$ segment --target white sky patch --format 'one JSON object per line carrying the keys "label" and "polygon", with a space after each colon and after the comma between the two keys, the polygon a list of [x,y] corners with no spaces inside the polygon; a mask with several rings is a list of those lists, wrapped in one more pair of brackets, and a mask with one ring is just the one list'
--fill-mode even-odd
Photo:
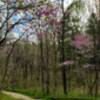
{"label": "white sky patch", "polygon": [[[89,9],[90,10],[96,12],[95,5],[95,0],[81,0],[84,1],[86,3]],[[66,8],[75,0],[64,0],[64,7]],[[60,2],[62,0],[50,0],[52,1],[56,1]]]}
{"label": "white sky patch", "polygon": [[66,8],[71,4],[73,0],[65,0],[64,3],[64,7]]}
{"label": "white sky patch", "polygon": [[1,1],[0,2],[0,6],[3,5],[5,4]]}
{"label": "white sky patch", "polygon": [[[64,7],[65,9],[71,4],[73,0],[64,0]],[[53,2],[61,2],[61,0],[50,0]]]}

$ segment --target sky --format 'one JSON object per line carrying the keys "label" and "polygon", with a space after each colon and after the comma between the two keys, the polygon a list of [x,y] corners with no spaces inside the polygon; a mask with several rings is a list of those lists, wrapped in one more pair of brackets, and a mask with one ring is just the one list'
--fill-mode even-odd
{"label": "sky", "polygon": [[[74,0],[64,0],[64,5],[65,9],[69,4],[70,6],[70,3]],[[60,0],[50,0],[54,2],[55,1],[62,1]]]}
{"label": "sky", "polygon": [[[82,0],[85,1],[85,3],[87,4],[87,7],[89,7],[89,8],[87,8],[87,10],[84,12],[84,14],[82,14],[82,22],[86,22],[87,21],[87,19],[89,17],[90,14],[90,12],[88,11],[90,8],[93,11],[94,10],[95,11],[95,8],[93,4],[94,2],[93,2],[94,0]],[[16,26],[13,30],[14,33],[16,33],[16,36],[19,35],[23,31],[23,29],[25,29],[25,27],[27,27],[27,24],[26,24],[27,22],[25,20],[22,20],[22,23]],[[26,14],[23,14],[21,11],[20,13],[12,17],[11,19],[13,23],[17,22],[18,20],[21,19],[21,17],[26,16],[27,19],[31,19],[32,17],[31,14],[27,13]],[[71,3],[74,0],[64,0],[64,6],[66,9]],[[3,3],[0,1],[0,7]],[[51,1],[55,1],[55,0],[51,0]],[[57,0],[56,1],[57,1]]]}

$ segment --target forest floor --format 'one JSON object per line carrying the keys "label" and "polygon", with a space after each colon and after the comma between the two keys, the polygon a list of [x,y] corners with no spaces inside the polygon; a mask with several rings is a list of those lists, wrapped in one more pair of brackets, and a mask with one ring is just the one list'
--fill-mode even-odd
{"label": "forest floor", "polygon": [[16,99],[25,100],[36,100],[34,99],[33,99],[22,94],[13,92],[3,91],[1,92],[4,94],[10,96]]}
{"label": "forest floor", "polygon": [[[4,94],[4,96],[9,96],[15,99],[8,99],[11,100],[100,100],[100,96],[98,97],[86,96],[85,94],[84,96],[82,95],[78,96],[78,93],[80,92],[75,92],[74,94],[74,92],[68,95],[46,95],[44,94],[43,96],[43,94],[39,92],[33,91],[30,89],[15,89],[17,90],[12,91],[14,90],[10,90],[6,91],[8,90],[2,91],[2,94]],[[4,100],[9,100],[7,99],[1,99]]]}

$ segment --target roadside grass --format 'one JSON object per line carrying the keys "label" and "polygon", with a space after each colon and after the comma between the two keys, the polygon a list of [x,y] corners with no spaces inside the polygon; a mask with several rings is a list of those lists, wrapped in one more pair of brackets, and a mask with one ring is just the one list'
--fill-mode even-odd
{"label": "roadside grass", "polygon": [[58,92],[57,94],[50,94],[48,95],[39,91],[38,91],[31,89],[27,89],[17,88],[13,90],[9,90],[11,91],[23,94],[30,97],[34,99],[50,100],[100,100],[100,96],[96,97],[92,96],[94,97],[90,96],[81,94],[81,92],[77,89],[73,91],[71,91],[68,95],[64,95],[60,93],[62,92]]}
{"label": "roadside grass", "polygon": [[16,99],[7,95],[4,94],[0,92],[0,100],[22,100],[20,99]]}

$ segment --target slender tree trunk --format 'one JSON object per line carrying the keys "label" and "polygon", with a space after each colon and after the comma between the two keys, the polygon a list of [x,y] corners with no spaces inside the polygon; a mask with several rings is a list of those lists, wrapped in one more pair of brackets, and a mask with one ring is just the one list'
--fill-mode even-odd
{"label": "slender tree trunk", "polygon": [[[62,0],[62,5],[61,3],[62,7],[62,15],[63,13],[62,22],[62,28],[61,41],[61,62],[64,62],[65,60],[65,47],[64,49],[65,45],[64,41],[65,33],[65,18],[64,5],[64,0]],[[64,94],[67,94],[68,90],[67,92],[67,87],[66,74],[66,70],[64,65],[62,68],[62,76],[63,86],[63,90]]]}
{"label": "slender tree trunk", "polygon": [[40,44],[40,59],[41,57],[40,61],[41,60],[40,64],[41,70],[41,81],[42,87],[42,91],[45,92],[45,87],[44,84],[45,86],[44,82],[45,84],[44,80],[45,82],[44,75],[44,63],[43,50],[43,42],[41,37]]}
{"label": "slender tree trunk", "polygon": [[98,81],[99,75],[98,71],[97,58],[98,60],[97,55],[97,47],[96,40],[97,42],[96,37],[96,35],[94,33],[94,49],[93,53],[94,55],[94,59],[95,71],[95,75],[94,84],[95,82],[94,86],[95,84],[94,88],[95,86],[94,90],[95,88],[94,93],[95,91],[94,95],[97,96],[98,94]]}
{"label": "slender tree trunk", "polygon": [[99,77],[98,67],[97,60],[98,62],[97,51],[97,46],[96,41],[97,41],[96,37],[96,33],[93,38],[95,39],[93,39],[94,43],[93,53],[93,57],[94,71],[94,79],[93,83],[89,88],[89,93],[91,96],[93,92],[96,97],[98,94],[98,87],[99,87],[98,83]]}
{"label": "slender tree trunk", "polygon": [[54,71],[53,73],[55,74],[53,74],[54,76],[53,75],[54,79],[54,91],[56,94],[57,86],[57,52],[56,41],[56,37],[54,32],[54,40],[53,44],[54,52],[54,69],[53,67]]}
{"label": "slender tree trunk", "polygon": [[46,76],[47,74],[46,79],[46,93],[49,94],[50,92],[50,76],[49,63],[49,46],[47,34],[46,35],[46,74],[47,72]]}

